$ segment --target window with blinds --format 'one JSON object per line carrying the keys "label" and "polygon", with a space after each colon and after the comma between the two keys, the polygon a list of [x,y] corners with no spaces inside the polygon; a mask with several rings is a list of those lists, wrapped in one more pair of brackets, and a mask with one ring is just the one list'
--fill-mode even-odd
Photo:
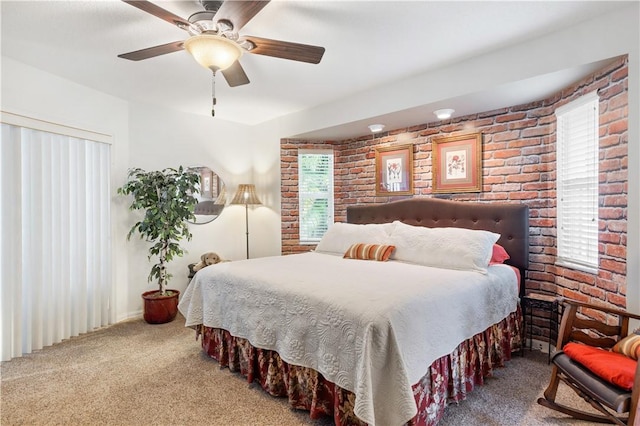
{"label": "window with blinds", "polygon": [[110,308],[112,303],[111,228],[111,136],[104,135],[2,112],[1,116],[0,171],[0,288],[0,345],[3,361],[20,356],[115,322],[115,310]]}
{"label": "window with blinds", "polygon": [[334,199],[333,164],[334,156],[332,150],[298,150],[299,206],[299,239],[301,244],[314,244],[320,241],[328,228],[333,223],[334,207]]}
{"label": "window with blinds", "polygon": [[558,264],[589,272],[597,272],[598,264],[598,151],[599,143],[598,134],[599,100],[596,92],[591,92],[556,110],[557,128],[557,223]]}

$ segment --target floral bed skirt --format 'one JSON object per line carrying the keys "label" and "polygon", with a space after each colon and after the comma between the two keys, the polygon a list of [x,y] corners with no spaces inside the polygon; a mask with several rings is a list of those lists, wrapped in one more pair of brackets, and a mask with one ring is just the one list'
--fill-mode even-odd
{"label": "floral bed skirt", "polygon": [[[332,416],[336,425],[365,425],[355,416],[353,409],[356,395],[324,379],[321,374],[312,369],[288,364],[281,359],[277,352],[253,347],[246,339],[235,337],[225,330],[199,326],[197,332],[202,335],[202,347],[207,354],[232,371],[242,373],[250,383],[256,381],[271,395],[287,397],[292,407],[309,411],[311,417]],[[419,413],[407,424],[412,425],[435,425],[443,415],[446,405],[463,400],[476,385],[483,384],[484,378],[491,375],[493,368],[504,366],[504,362],[510,359],[512,351],[520,350],[522,338],[522,315],[519,305],[517,311],[503,320],[460,344],[453,352],[434,361],[425,375],[412,387]]]}

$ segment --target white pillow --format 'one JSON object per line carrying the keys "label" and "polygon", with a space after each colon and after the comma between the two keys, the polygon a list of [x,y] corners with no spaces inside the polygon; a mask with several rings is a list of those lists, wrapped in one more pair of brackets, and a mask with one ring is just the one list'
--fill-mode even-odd
{"label": "white pillow", "polygon": [[492,255],[492,250],[500,235],[488,231],[459,228],[430,228],[408,225],[395,220],[390,240],[387,244],[395,245],[396,249],[390,259],[422,265],[449,269],[464,270],[471,270],[486,273],[488,265]]}
{"label": "white pillow", "polygon": [[329,253],[342,255],[354,244],[362,243],[367,244],[389,244],[390,232],[394,227],[392,223],[378,224],[354,224],[337,222],[330,226],[316,248],[317,252]]}

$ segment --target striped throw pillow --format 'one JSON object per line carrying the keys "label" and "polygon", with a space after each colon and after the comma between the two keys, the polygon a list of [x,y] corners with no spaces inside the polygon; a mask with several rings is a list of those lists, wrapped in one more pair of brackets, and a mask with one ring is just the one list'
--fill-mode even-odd
{"label": "striped throw pillow", "polygon": [[366,260],[387,261],[394,250],[395,246],[391,245],[371,244],[357,243],[350,246],[344,254],[344,258]]}
{"label": "striped throw pillow", "polygon": [[638,360],[640,356],[640,334],[630,334],[615,344],[612,350],[616,352],[620,353],[634,360]]}

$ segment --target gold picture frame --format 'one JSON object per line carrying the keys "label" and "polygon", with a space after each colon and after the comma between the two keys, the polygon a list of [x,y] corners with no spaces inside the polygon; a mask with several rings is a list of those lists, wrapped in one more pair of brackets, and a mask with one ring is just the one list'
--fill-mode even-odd
{"label": "gold picture frame", "polygon": [[399,145],[375,148],[376,191],[376,195],[382,196],[387,195],[413,195],[413,144],[407,144],[405,145]]}
{"label": "gold picture frame", "polygon": [[436,137],[432,139],[432,193],[438,193],[482,192],[482,132],[443,137]]}

